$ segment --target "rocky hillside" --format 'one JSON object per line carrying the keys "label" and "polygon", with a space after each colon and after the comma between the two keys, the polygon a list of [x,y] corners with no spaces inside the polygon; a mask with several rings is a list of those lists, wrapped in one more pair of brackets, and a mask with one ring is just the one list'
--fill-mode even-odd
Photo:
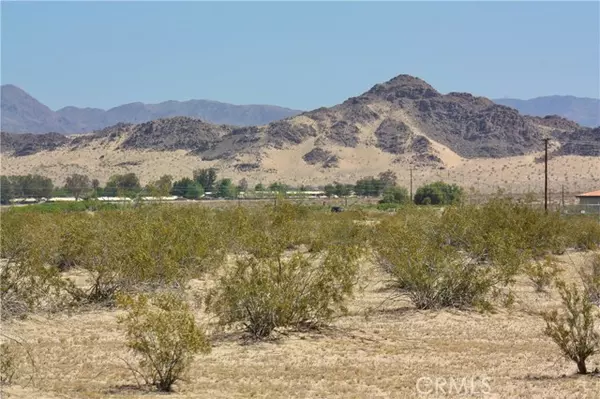
{"label": "rocky hillside", "polygon": [[521,114],[536,116],[558,115],[574,121],[583,126],[592,127],[596,127],[600,126],[600,99],[588,98],[583,98],[571,96],[560,96],[556,95],[536,98],[527,100],[511,99],[495,99],[494,102],[517,109]]}
{"label": "rocky hillside", "polygon": [[120,123],[141,123],[157,119],[178,116],[187,116],[201,119],[211,123],[244,126],[265,124],[297,114],[302,111],[268,105],[235,105],[206,100],[174,101],[168,101],[157,104],[146,104],[139,102],[119,106],[106,110],[95,108],[80,108],[71,106],[63,108],[55,112],[21,89],[13,85],[2,85],[1,90],[1,104],[2,108],[1,123],[2,131],[18,133],[38,133],[57,132],[66,134],[88,132],[102,129]]}
{"label": "rocky hillside", "polygon": [[122,123],[92,133],[68,137],[57,134],[40,136],[3,134],[1,151],[7,155],[26,156],[39,151],[63,148],[72,151],[101,148],[105,151],[167,151],[184,150],[206,161],[219,160],[239,168],[260,169],[263,155],[268,151],[285,151],[298,148],[303,148],[302,162],[316,168],[335,169],[343,162],[352,162],[340,154],[363,148],[375,149],[392,157],[393,162],[407,162],[415,166],[445,166],[444,151],[462,159],[485,158],[499,158],[528,154],[542,150],[544,137],[552,137],[560,144],[565,155],[596,155],[595,151],[583,143],[599,139],[597,130],[583,128],[576,123],[557,116],[539,117],[523,116],[516,110],[467,93],[441,94],[422,79],[406,75],[400,75],[340,104],[330,108],[321,108],[261,126],[240,127],[224,124],[213,124],[197,119],[186,117],[165,118],[137,124]]}

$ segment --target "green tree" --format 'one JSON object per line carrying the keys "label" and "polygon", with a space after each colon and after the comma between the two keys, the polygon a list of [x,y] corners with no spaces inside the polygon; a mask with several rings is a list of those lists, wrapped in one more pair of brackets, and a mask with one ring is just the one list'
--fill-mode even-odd
{"label": "green tree", "polygon": [[384,203],[403,204],[409,202],[409,194],[406,188],[402,187],[394,186],[390,186],[385,189],[383,193],[383,197],[380,203]]}
{"label": "green tree", "polygon": [[262,183],[258,183],[255,187],[255,191],[265,191],[265,188],[263,184]]}
{"label": "green tree", "polygon": [[112,175],[107,183],[104,191],[106,195],[111,196],[115,196],[121,193],[127,196],[134,195],[141,190],[141,188],[139,180],[135,173],[129,173],[121,175]]}
{"label": "green tree", "polygon": [[14,193],[11,181],[10,180],[7,176],[0,176],[0,203],[4,205],[10,203],[10,202],[14,197]]}
{"label": "green tree", "polygon": [[204,193],[203,187],[194,180],[187,178],[182,178],[182,179],[174,183],[171,190],[171,194],[189,199],[197,199],[201,197]]}
{"label": "green tree", "polygon": [[365,196],[376,197],[380,196],[383,191],[385,187],[385,183],[382,181],[373,177],[367,177],[357,181],[355,187],[355,191],[356,195],[361,196]]}
{"label": "green tree", "polygon": [[273,182],[269,187],[270,190],[273,191],[281,193],[284,193],[289,190],[289,187],[286,185],[282,183],[278,182]]}
{"label": "green tree", "polygon": [[418,188],[414,200],[415,204],[425,205],[429,204],[434,205],[447,205],[459,203],[462,199],[463,195],[463,189],[455,184],[449,184],[439,181]]}
{"label": "green tree", "polygon": [[205,191],[211,192],[215,189],[214,185],[217,180],[217,174],[215,168],[210,168],[206,169],[198,169],[193,171],[193,179],[204,188]]}
{"label": "green tree", "polygon": [[216,189],[217,197],[231,199],[237,197],[237,192],[236,188],[233,184],[231,179],[226,178],[220,180],[216,185]]}
{"label": "green tree", "polygon": [[173,184],[173,177],[170,175],[163,175],[156,181],[151,183],[146,187],[147,191],[148,191],[154,195],[161,196],[167,196],[171,191]]}
{"label": "green tree", "polygon": [[65,187],[68,190],[74,195],[76,199],[79,199],[82,194],[88,192],[91,186],[90,180],[88,176],[80,174],[74,174],[66,178]]}
{"label": "green tree", "polygon": [[323,192],[324,191],[326,196],[330,198],[334,196],[335,194],[335,186],[331,184],[327,184],[329,185],[324,186]]}
{"label": "green tree", "polygon": [[53,184],[51,179],[43,176],[30,174],[25,176],[13,176],[11,179],[12,187],[16,196],[20,197],[47,198],[51,196],[54,188]]}
{"label": "green tree", "polygon": [[102,196],[104,191],[100,185],[100,183],[98,179],[93,179],[91,182],[92,189],[93,191],[92,195],[95,197],[97,197]]}

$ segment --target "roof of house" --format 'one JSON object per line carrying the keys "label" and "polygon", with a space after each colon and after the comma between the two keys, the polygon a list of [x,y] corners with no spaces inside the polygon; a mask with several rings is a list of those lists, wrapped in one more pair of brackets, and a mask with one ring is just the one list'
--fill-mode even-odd
{"label": "roof of house", "polygon": [[598,191],[594,191],[582,194],[577,195],[576,197],[600,197],[600,190],[596,190]]}

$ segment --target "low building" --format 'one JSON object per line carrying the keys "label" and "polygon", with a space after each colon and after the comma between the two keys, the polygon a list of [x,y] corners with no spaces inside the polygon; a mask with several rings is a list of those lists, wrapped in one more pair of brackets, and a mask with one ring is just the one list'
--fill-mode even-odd
{"label": "low building", "polygon": [[599,205],[600,207],[600,190],[596,190],[598,191],[594,191],[577,195],[576,197],[579,201],[579,205]]}
{"label": "low building", "polygon": [[83,199],[81,198],[77,199],[74,197],[52,197],[54,198],[50,198],[45,202],[70,202],[83,201]]}

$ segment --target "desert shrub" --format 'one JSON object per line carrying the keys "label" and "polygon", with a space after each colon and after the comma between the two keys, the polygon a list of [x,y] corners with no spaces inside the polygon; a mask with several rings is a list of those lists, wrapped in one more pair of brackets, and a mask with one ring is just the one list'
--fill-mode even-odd
{"label": "desert shrub", "polygon": [[452,207],[445,210],[442,219],[442,228],[439,234],[444,234],[446,241],[461,248],[480,260],[511,267],[516,274],[520,265],[530,258],[543,259],[546,255],[563,253],[568,245],[568,229],[567,222],[557,213],[548,213],[505,199],[495,199],[479,206],[466,206]]}
{"label": "desert shrub", "polygon": [[8,211],[3,214],[1,227],[0,244],[2,259],[0,266],[0,294],[1,314],[3,318],[21,316],[30,311],[41,308],[52,309],[59,307],[69,301],[68,288],[73,284],[61,278],[59,270],[47,262],[54,256],[56,249],[56,236],[54,226],[51,222],[51,216],[39,214],[21,214]]}
{"label": "desert shrub", "polygon": [[581,293],[575,285],[569,286],[559,281],[558,286],[563,306],[562,313],[556,310],[542,314],[547,325],[544,333],[556,343],[564,356],[577,364],[578,373],[587,374],[586,359],[600,351],[600,334],[595,330],[594,321],[597,311],[587,295]]}
{"label": "desert shrub", "polygon": [[[79,255],[77,266],[89,273],[90,287],[85,296],[92,302],[111,302],[118,291],[128,292],[135,289],[154,288],[160,286],[184,286],[190,279],[198,277],[216,264],[220,264],[224,256],[224,250],[219,232],[215,227],[210,211],[199,208],[188,209],[169,206],[149,206],[116,213],[112,212],[99,213],[92,218],[92,223],[87,226],[85,235],[104,238],[87,241]],[[70,245],[76,245],[76,241]]]}
{"label": "desert shrub", "polygon": [[593,254],[588,260],[584,266],[580,271],[580,276],[582,280],[586,293],[591,301],[600,307],[600,254]]}
{"label": "desert shrub", "polygon": [[195,354],[210,352],[210,344],[204,332],[196,323],[193,315],[188,304],[172,293],[163,293],[156,296],[151,300],[147,295],[140,295],[136,297],[126,296],[120,296],[118,301],[121,306],[129,311],[126,315],[119,317],[118,322],[125,327],[127,339],[126,345],[139,359],[137,366],[129,365],[136,378],[140,376],[147,385],[156,387],[159,391],[170,392],[177,381],[181,380],[192,361]]}
{"label": "desert shrub", "polygon": [[568,219],[569,228],[570,244],[577,249],[586,250],[592,250],[600,247],[600,224],[596,218],[584,216],[576,216]]}
{"label": "desert shrub", "polygon": [[535,260],[528,264],[526,268],[525,267],[526,274],[532,284],[535,288],[537,292],[544,292],[552,283],[561,270],[556,263],[556,259],[552,256],[548,256],[543,260]]}
{"label": "desert shrub", "polygon": [[402,293],[408,296],[415,306],[420,309],[447,307],[465,308],[474,306],[487,308],[491,305],[490,298],[496,285],[506,280],[502,269],[481,265],[458,248],[440,241],[441,236],[435,233],[440,228],[441,218],[425,214],[404,212],[381,223],[376,229],[377,238],[373,243],[377,259],[385,271],[390,274],[394,286]]}
{"label": "desert shrub", "polygon": [[258,339],[268,337],[277,327],[316,326],[330,319],[336,310],[344,310],[345,299],[352,294],[358,270],[358,260],[364,251],[364,238],[361,227],[345,219],[334,219],[330,215],[320,220],[309,218],[303,228],[298,226],[298,216],[305,212],[302,208],[287,204],[271,212],[262,214],[263,223],[254,230],[245,226],[247,235],[240,240],[244,252],[240,253],[234,265],[221,276],[218,284],[209,294],[206,299],[207,308],[216,314],[223,325],[243,325],[246,331]]}

